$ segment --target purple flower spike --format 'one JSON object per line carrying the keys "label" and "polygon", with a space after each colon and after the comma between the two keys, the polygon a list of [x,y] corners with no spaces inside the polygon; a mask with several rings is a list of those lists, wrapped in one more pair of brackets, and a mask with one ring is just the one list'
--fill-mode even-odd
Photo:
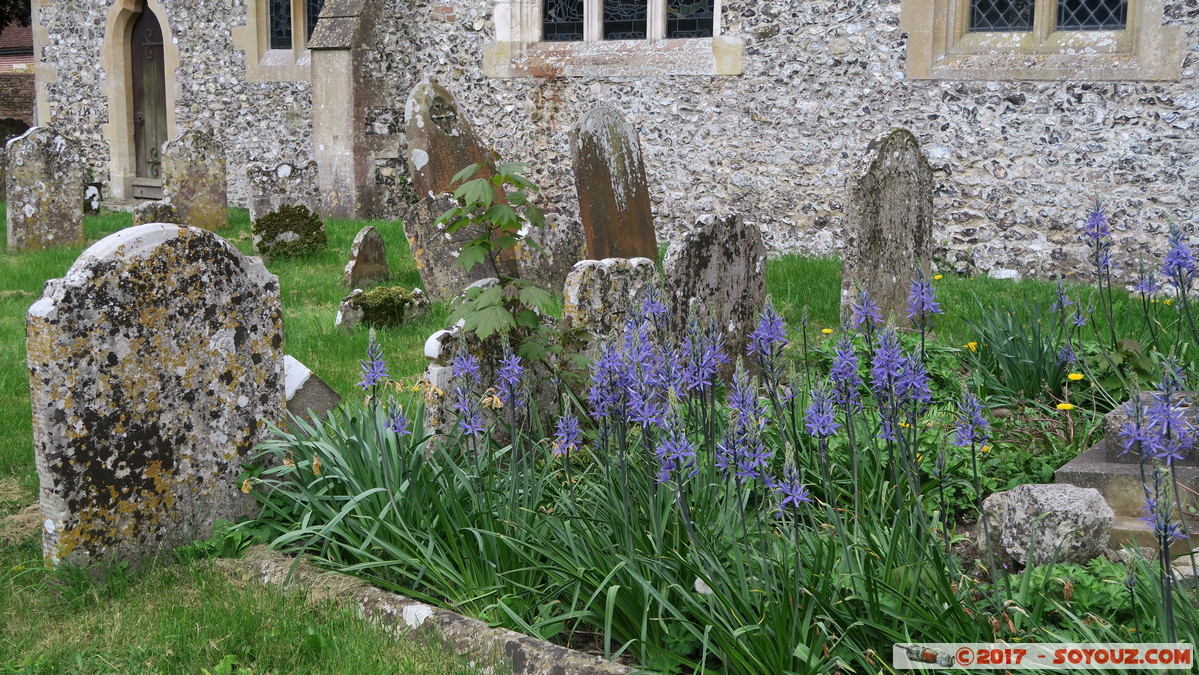
{"label": "purple flower spike", "polygon": [[591,416],[597,420],[621,413],[625,407],[627,386],[626,375],[627,371],[623,365],[619,349],[614,344],[605,344],[600,347],[598,357],[592,365],[591,382],[587,395]]}
{"label": "purple flower spike", "polygon": [[1153,527],[1158,542],[1164,541],[1168,542],[1177,539],[1182,539],[1186,537],[1182,530],[1180,523],[1173,520],[1173,508],[1169,505],[1168,500],[1155,499],[1150,497],[1146,497],[1146,504],[1143,508],[1147,515],[1139,519]]}
{"label": "purple flower spike", "polygon": [[1168,249],[1163,262],[1163,274],[1175,287],[1177,291],[1184,294],[1191,288],[1196,272],[1196,263],[1194,255],[1181,230],[1176,226],[1172,226],[1169,238]]}
{"label": "purple flower spike", "polygon": [[838,342],[830,371],[830,378],[832,382],[832,394],[834,403],[846,410],[853,411],[860,409],[860,388],[863,383],[858,371],[858,360],[852,344],[848,337],[843,335]]}
{"label": "purple flower spike", "polygon": [[983,413],[983,407],[973,393],[966,392],[959,403],[955,428],[952,443],[958,447],[980,447],[986,444],[989,437],[988,431],[989,423]]}
{"label": "purple flower spike", "polygon": [[360,361],[362,374],[362,381],[357,384],[365,390],[384,382],[388,377],[386,370],[386,363],[383,359],[381,348],[376,339],[375,331],[372,329],[369,337],[367,355],[367,360]]}
{"label": "purple flower spike", "polygon": [[388,431],[399,436],[411,435],[410,420],[403,414],[402,409],[398,406],[393,406],[389,411],[387,427]]}
{"label": "purple flower spike", "polygon": [[1153,273],[1148,271],[1142,270],[1137,281],[1133,286],[1133,290],[1144,295],[1149,296],[1157,294],[1161,289]]}
{"label": "purple flower spike", "polygon": [[1094,208],[1088,215],[1087,222],[1083,229],[1083,237],[1084,241],[1092,253],[1092,259],[1100,276],[1108,274],[1114,269],[1111,251],[1111,230],[1105,213],[1097,198]]}
{"label": "purple flower spike", "polygon": [[882,325],[883,321],[880,308],[870,298],[868,292],[864,289],[860,289],[857,300],[852,306],[850,323],[853,328],[862,332],[869,333],[877,326]]}
{"label": "purple flower spike", "polygon": [[932,314],[939,314],[943,312],[935,297],[935,293],[931,283],[921,276],[913,281],[908,298],[906,318],[914,319],[918,326],[923,325]]}
{"label": "purple flower spike", "polygon": [[755,330],[751,333],[748,348],[748,353],[753,356],[768,360],[775,358],[788,343],[786,324],[774,308],[772,300],[768,295],[763,309],[759,314],[759,319]]}
{"label": "purple flower spike", "polygon": [[458,354],[452,361],[452,377],[460,381],[468,381],[474,384],[478,383],[480,375],[480,363],[478,359],[473,356],[466,354]]}
{"label": "purple flower spike", "polygon": [[694,445],[685,433],[686,430],[677,412],[673,410],[665,417],[663,425],[665,436],[654,449],[659,462],[659,471],[657,475],[657,482],[664,483],[676,477],[680,481],[695,475],[698,471],[695,461],[696,455]]}
{"label": "purple flower spike", "polygon": [[1056,298],[1050,309],[1051,312],[1057,312],[1063,310],[1067,307],[1074,305],[1065,290],[1063,283],[1059,280],[1056,284]]}
{"label": "purple flower spike", "polygon": [[806,486],[799,482],[798,473],[794,466],[788,465],[785,470],[783,480],[774,482],[773,489],[781,498],[779,506],[780,515],[786,512],[788,508],[796,509],[813,501]]}
{"label": "purple flower spike", "polygon": [[556,426],[556,433],[552,448],[553,454],[557,456],[568,455],[577,449],[581,444],[581,434],[578,419],[572,415],[566,414],[558,419]]}
{"label": "purple flower spike", "polygon": [[503,404],[507,406],[520,407],[524,402],[524,396],[522,384],[524,368],[520,357],[514,354],[508,354],[501,360],[497,375],[498,382],[496,388],[498,396]]}
{"label": "purple flower spike", "polygon": [[805,414],[805,428],[808,434],[818,438],[826,438],[835,434],[837,430],[841,425],[835,421],[835,416],[833,402],[827,389],[823,387],[818,387],[812,391],[812,401]]}

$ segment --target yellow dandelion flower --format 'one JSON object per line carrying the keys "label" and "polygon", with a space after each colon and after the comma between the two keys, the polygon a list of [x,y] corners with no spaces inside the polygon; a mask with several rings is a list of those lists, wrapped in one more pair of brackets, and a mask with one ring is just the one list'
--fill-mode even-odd
{"label": "yellow dandelion flower", "polygon": [[968,349],[973,352],[977,350],[978,343],[975,341],[971,341],[962,346],[963,348]]}
{"label": "yellow dandelion flower", "polygon": [[1067,376],[1070,381],[1079,381],[1084,379],[1084,375],[1080,373],[1071,373]]}
{"label": "yellow dandelion flower", "polygon": [[1172,299],[1166,299],[1163,301],[1165,305],[1171,305],[1172,303]]}
{"label": "yellow dandelion flower", "polygon": [[1074,409],[1075,407],[1073,404],[1065,402],[1059,403],[1055,406],[1058,410],[1067,411]]}
{"label": "yellow dandelion flower", "polygon": [[834,333],[833,329],[829,328],[825,328],[821,330],[822,333],[828,335]]}
{"label": "yellow dandelion flower", "polygon": [[911,424],[901,421],[897,422],[901,428],[910,428]]}
{"label": "yellow dandelion flower", "polygon": [[943,279],[943,275],[941,274],[936,274],[938,275],[934,275],[933,279],[935,280],[939,280]]}
{"label": "yellow dandelion flower", "polygon": [[318,456],[314,455],[313,457],[312,468],[314,475],[321,475],[321,463]]}
{"label": "yellow dandelion flower", "polygon": [[241,492],[246,494],[250,493],[251,489],[251,479],[247,478],[243,482],[241,486]]}
{"label": "yellow dandelion flower", "polygon": [[982,453],[986,453],[990,451],[991,447],[990,445],[985,445],[981,447],[980,452]]}

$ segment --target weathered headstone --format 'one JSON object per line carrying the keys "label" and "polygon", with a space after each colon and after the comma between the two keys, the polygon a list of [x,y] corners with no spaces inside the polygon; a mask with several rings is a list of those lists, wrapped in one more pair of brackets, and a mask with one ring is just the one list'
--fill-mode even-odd
{"label": "weathered headstone", "polygon": [[706,311],[713,312],[725,338],[725,353],[731,357],[721,376],[731,377],[737,355],[744,355],[749,336],[765,301],[765,272],[766,252],[761,233],[756,225],[745,223],[740,216],[718,216],[707,215],[700,218],[695,227],[669,247],[664,262],[666,297],[672,312],[673,330],[681,335],[686,329],[692,303],[700,303]]}
{"label": "weathered headstone", "polygon": [[472,282],[496,276],[496,270],[486,261],[477,264],[468,272],[458,264],[458,258],[464,245],[478,236],[479,232],[476,228],[465,228],[451,235],[444,232],[436,222],[441,215],[456,205],[448,194],[424,198],[410,208],[403,218],[404,230],[426,293],[432,301],[454,297]]}
{"label": "weathered headstone", "polygon": [[480,178],[495,174],[495,165],[492,153],[479,139],[466,115],[461,111],[449,92],[431,80],[424,80],[415,87],[408,98],[405,109],[409,175],[416,195],[421,199],[453,191],[450,179],[465,167],[476,163],[481,165]]}
{"label": "weathered headstone", "polygon": [[602,260],[584,260],[576,264],[568,276],[564,286],[563,325],[564,330],[585,329],[595,338],[601,338],[622,329],[631,309],[636,311],[652,290],[661,286],[656,264],[648,258],[609,258]]}
{"label": "weathered headstone", "polygon": [[278,279],[218,236],[202,229],[166,224],[151,224],[125,229],[98,242],[83,253],[63,278],[49,281],[40,299],[28,311],[26,322],[35,451],[40,483],[44,555],[50,561],[85,565],[105,558],[139,562],[170,548],[209,536],[214,521],[255,514],[255,500],[242,492],[236,480],[266,430],[265,422],[279,420],[284,406],[282,315]]}
{"label": "weathered headstone", "polygon": [[79,245],[84,242],[83,219],[83,189],[84,165],[79,144],[48,127],[32,127],[7,144],[7,246],[9,252]]}
{"label": "weathered headstone", "polygon": [[251,227],[255,252],[269,258],[283,258],[304,256],[323,251],[327,243],[327,237],[323,221],[304,205],[288,206],[284,205],[275,210],[260,216],[252,221]]}
{"label": "weathered headstone", "polygon": [[857,296],[857,288],[863,288],[880,308],[885,319],[889,316],[899,321],[904,320],[910,287],[918,268],[928,277],[933,247],[933,186],[932,172],[915,136],[905,129],[896,129],[882,142],[870,167],[852,189],[846,212],[842,281],[842,314],[846,313]]}
{"label": "weathered headstone", "polygon": [[295,416],[307,419],[320,418],[338,406],[341,399],[340,395],[314,374],[306,366],[290,355],[284,355],[284,363],[285,397],[287,410]]}
{"label": "weathered headstone", "polygon": [[226,163],[224,146],[208,134],[198,130],[189,130],[164,143],[161,151],[164,195],[174,204],[182,223],[210,230],[220,230],[228,224],[228,208]]}
{"label": "weathered headstone", "polygon": [[389,269],[386,256],[386,248],[382,237],[374,226],[368,226],[361,229],[353,241],[343,276],[343,284],[351,288],[364,288],[369,285],[386,281],[389,277]]}
{"label": "weathered headstone", "polygon": [[357,325],[364,324],[373,328],[386,328],[398,326],[422,317],[426,312],[429,302],[427,297],[420,288],[410,290],[402,287],[377,286],[369,290],[355,289],[348,295],[342,299],[333,325],[351,333]]}
{"label": "weathered headstone", "polygon": [[134,226],[155,223],[162,223],[183,224],[175,208],[169,201],[145,201],[135,206],[132,215]]}
{"label": "weathered headstone", "polygon": [[576,263],[588,258],[583,230],[577,218],[554,207],[548,207],[545,211],[545,226],[541,228],[529,228],[526,241],[521,244],[517,252],[521,278],[529,281],[542,288],[557,288],[562,286]]}
{"label": "weathered headstone", "polygon": [[4,118],[0,120],[0,202],[5,199],[7,167],[7,153],[3,150],[9,140],[22,134],[29,129],[29,125],[22,121],[14,118]]}
{"label": "weathered headstone", "polygon": [[570,140],[577,193],[579,197],[580,215],[585,233],[588,257],[593,259],[646,257],[657,261],[658,249],[645,170],[636,129],[616,110],[603,106],[584,114],[573,131]]}
{"label": "weathered headstone", "polygon": [[246,169],[250,195],[249,206],[250,217],[252,221],[270,212],[276,211],[285,206],[303,206],[314,213],[319,214],[321,200],[318,179],[318,169],[315,160],[299,166],[284,162],[273,168],[260,165],[252,165]]}

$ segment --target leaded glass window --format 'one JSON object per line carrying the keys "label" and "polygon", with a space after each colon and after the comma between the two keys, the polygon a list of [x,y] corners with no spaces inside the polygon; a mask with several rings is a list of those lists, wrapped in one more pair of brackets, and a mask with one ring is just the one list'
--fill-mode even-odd
{"label": "leaded glass window", "polygon": [[1123,30],[1127,23],[1127,0],[1058,0],[1057,28],[1065,30]]}
{"label": "leaded glass window", "polygon": [[647,38],[647,30],[648,4],[647,0],[603,0],[603,40],[630,40]]}
{"label": "leaded glass window", "polygon": [[543,41],[582,41],[584,37],[584,0],[544,0],[543,11]]}
{"label": "leaded glass window", "polygon": [[292,11],[291,0],[270,0],[268,6],[269,29],[270,33],[269,41],[271,49],[292,49]]}
{"label": "leaded glass window", "polygon": [[970,32],[1029,31],[1033,29],[1033,10],[1034,0],[972,0],[970,15]]}
{"label": "leaded glass window", "polygon": [[325,0],[305,0],[306,37],[306,41],[310,39],[313,33]]}
{"label": "leaded glass window", "polygon": [[667,5],[666,38],[705,38],[712,37],[714,16],[713,7],[713,0],[700,0],[693,2],[689,0],[668,0]]}

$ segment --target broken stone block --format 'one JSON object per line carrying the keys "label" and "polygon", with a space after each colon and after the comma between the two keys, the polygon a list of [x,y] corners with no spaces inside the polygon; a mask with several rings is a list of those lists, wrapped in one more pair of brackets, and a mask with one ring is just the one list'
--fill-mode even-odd
{"label": "broken stone block", "polygon": [[228,224],[228,205],[226,163],[224,146],[209,134],[193,128],[166,142],[162,149],[163,190],[165,197],[173,203],[181,220],[161,222],[179,222],[209,230],[220,230]]}
{"label": "broken stone block", "polygon": [[156,223],[163,223],[182,224],[177,212],[173,205],[167,201],[145,201],[135,206],[132,214],[134,226]]}
{"label": "broken stone block", "polygon": [[[1094,558],[1102,556],[1108,547],[1115,515],[1098,490],[1062,484],[1020,485],[997,499],[994,494],[984,502],[984,517],[988,518],[992,541],[998,540],[998,546],[989,548],[1000,563],[1031,567],[1051,562],[1085,564]],[[980,546],[984,543],[980,527]],[[994,525],[998,519],[998,533]]]}
{"label": "broken stone block", "polygon": [[428,307],[428,299],[419,287],[410,291],[402,287],[385,287],[379,286],[368,290],[356,289],[342,299],[334,324],[350,333],[359,323],[374,328],[385,328],[398,326],[423,316]]}
{"label": "broken stone block", "polygon": [[139,563],[180,545],[208,537],[216,520],[253,515],[259,508],[237,481],[256,443],[264,439],[267,421],[279,421],[284,407],[282,312],[278,279],[220,237],[202,229],[170,224],[151,224],[123,229],[88,248],[61,279],[48,280],[41,298],[29,308],[26,323],[34,440],[43,522],[43,547],[47,561],[86,565],[106,559]]}
{"label": "broken stone block", "polygon": [[353,241],[348,261],[343,274],[343,283],[350,288],[355,289],[386,281],[389,277],[389,269],[387,261],[385,244],[382,237],[374,226],[363,227]]}
{"label": "broken stone block", "polygon": [[321,200],[318,179],[318,167],[316,161],[311,161],[299,166],[288,163],[282,163],[273,168],[260,165],[251,165],[247,169],[250,197],[248,206],[251,221],[283,207],[305,206],[311,213],[320,214]]}
{"label": "broken stone block", "polygon": [[656,264],[648,258],[610,258],[603,260],[584,260],[576,264],[567,279],[564,288],[563,325],[564,330],[585,329],[594,339],[604,337],[622,329],[631,311],[637,311],[654,288],[660,290],[661,284]]}
{"label": "broken stone block", "polygon": [[82,245],[84,241],[83,201],[81,197],[84,175],[84,163],[80,144],[58,133],[50,127],[41,126],[32,128],[9,142],[6,147],[7,159],[7,248],[11,252]]}
{"label": "broken stone block", "polygon": [[291,355],[284,355],[284,366],[285,396],[287,410],[295,416],[307,419],[320,419],[339,405],[341,396]]}

